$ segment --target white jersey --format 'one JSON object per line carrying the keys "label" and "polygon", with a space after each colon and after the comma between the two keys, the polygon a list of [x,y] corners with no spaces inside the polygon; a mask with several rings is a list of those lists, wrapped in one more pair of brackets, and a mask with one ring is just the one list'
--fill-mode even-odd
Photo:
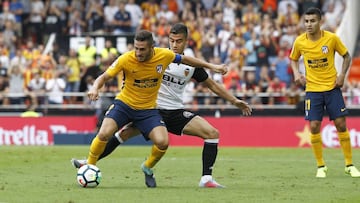
{"label": "white jersey", "polygon": [[[157,103],[157,107],[160,109],[172,110],[175,109],[184,109],[183,100],[183,93],[186,85],[193,77],[197,82],[202,82],[208,78],[208,76],[205,71],[201,68],[196,68],[183,64],[171,63],[167,68],[164,74],[161,86],[158,94]],[[194,75],[195,71],[197,74]]]}

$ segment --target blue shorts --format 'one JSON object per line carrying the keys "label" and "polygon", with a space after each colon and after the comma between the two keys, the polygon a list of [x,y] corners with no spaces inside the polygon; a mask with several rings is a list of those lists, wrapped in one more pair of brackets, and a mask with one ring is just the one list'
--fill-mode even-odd
{"label": "blue shorts", "polygon": [[349,114],[347,108],[346,110],[344,99],[341,92],[340,88],[336,88],[330,91],[322,92],[306,92],[305,99],[305,119],[312,121],[316,120],[321,122],[324,115],[325,108],[329,116],[329,120],[334,120],[339,117],[345,116]]}
{"label": "blue shorts", "polygon": [[105,117],[114,119],[118,126],[120,128],[132,121],[135,127],[140,130],[140,131],[146,140],[149,140],[149,134],[154,127],[161,126],[166,126],[160,115],[158,110],[156,109],[137,110],[133,109],[121,101],[119,100],[114,100],[113,104],[109,108],[107,112],[105,113]]}

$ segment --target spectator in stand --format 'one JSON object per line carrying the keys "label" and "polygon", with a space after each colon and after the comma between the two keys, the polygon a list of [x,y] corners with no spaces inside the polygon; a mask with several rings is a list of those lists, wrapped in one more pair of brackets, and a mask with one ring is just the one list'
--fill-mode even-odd
{"label": "spectator in stand", "polygon": [[[76,50],[72,49],[70,49],[69,52],[69,57],[66,62],[66,71],[67,75],[65,92],[78,92],[80,91],[80,87],[81,75],[85,73],[81,73],[81,68],[80,70],[81,64],[79,59],[78,59]],[[70,103],[76,103],[78,97],[72,96],[70,98]]]}
{"label": "spectator in stand", "polygon": [[5,22],[5,28],[3,31],[2,36],[4,40],[4,44],[8,47],[9,51],[9,57],[12,58],[15,54],[18,38],[18,34],[15,30],[13,21],[7,20]]}
{"label": "spectator in stand", "polygon": [[119,9],[115,2],[118,0],[108,0],[108,4],[104,6],[104,16],[105,20],[104,25],[107,32],[112,33],[113,29],[112,23],[114,19],[115,14],[116,14]]}
{"label": "spectator in stand", "polygon": [[296,25],[291,25],[293,26],[288,26],[284,28],[283,29],[282,34],[279,39],[279,44],[280,48],[287,50],[285,52],[285,53],[288,57],[291,51],[292,45],[295,40],[297,36],[296,31]]}
{"label": "spectator in stand", "polygon": [[85,18],[83,16],[83,12],[80,10],[73,10],[70,15],[69,17],[68,26],[69,34],[71,35],[75,35],[79,36],[83,34],[85,32],[86,24]]}
{"label": "spectator in stand", "polygon": [[159,4],[154,0],[147,0],[149,1],[145,1],[141,3],[141,7],[144,12],[146,11],[148,12],[150,16],[157,16],[155,15],[159,12],[160,8]]}
{"label": "spectator in stand", "polygon": [[340,23],[342,18],[340,16],[341,14],[335,12],[335,3],[333,2],[329,2],[327,8],[326,12],[324,14],[324,22],[322,25],[322,29],[324,29],[332,32],[336,32],[336,30]]}
{"label": "spectator in stand", "polygon": [[256,80],[256,75],[254,71],[247,71],[245,74],[245,80],[243,85],[241,89],[243,90],[240,90],[244,93],[244,97],[243,100],[244,100],[251,104],[257,104],[261,103],[261,101],[257,94],[260,90],[258,84]]}
{"label": "spectator in stand", "polygon": [[[268,90],[269,86],[272,81],[269,73],[270,72],[268,66],[264,65],[260,67],[260,73],[259,77],[260,77],[258,81],[259,91],[261,93],[266,93]],[[269,104],[269,99],[266,95],[266,97],[261,97],[261,103],[264,104]]]}
{"label": "spectator in stand", "polygon": [[312,7],[321,8],[321,3],[322,5],[323,0],[298,0],[299,11],[299,15],[302,15],[308,8]]}
{"label": "spectator in stand", "polygon": [[290,61],[287,55],[285,55],[285,51],[282,49],[280,49],[278,53],[277,59],[276,59],[272,65],[276,71],[274,73],[276,78],[277,77],[281,80],[279,81],[285,82],[287,88],[290,87],[291,82],[292,80],[290,68]]}
{"label": "spectator in stand", "polygon": [[122,0],[121,0],[118,5],[118,10],[115,15],[112,24],[114,31],[113,29],[113,34],[117,35],[120,34],[127,33],[131,33],[132,31],[131,22],[132,24],[132,20],[131,14],[127,11],[125,9],[125,2]]}
{"label": "spectator in stand", "polygon": [[71,8],[69,5],[68,0],[51,0],[51,6],[53,6],[61,13],[60,16],[60,22],[61,32],[58,34],[62,33],[63,34],[67,34],[67,28],[68,22],[67,24],[69,12]]}
{"label": "spectator in stand", "polygon": [[247,51],[247,53],[245,61],[246,66],[252,66],[256,67],[257,63],[257,59],[256,46],[260,44],[260,42],[258,39],[257,34],[253,31],[251,34],[251,39],[245,42],[245,48]]}
{"label": "spectator in stand", "polygon": [[85,39],[85,45],[79,47],[77,51],[79,60],[81,64],[81,68],[82,76],[81,80],[80,91],[86,91],[86,84],[85,80],[88,75],[91,75],[93,71],[99,69],[96,65],[96,59],[97,53],[96,48],[92,43],[92,37],[88,35]]}
{"label": "spectator in stand", "polygon": [[246,48],[244,46],[244,41],[241,37],[233,35],[234,40],[232,40],[229,42],[228,59],[227,61],[230,63],[234,63],[238,64],[239,67],[243,67],[245,64],[245,58],[248,53]]}
{"label": "spectator in stand", "polygon": [[293,7],[293,4],[289,3],[286,5],[286,9],[285,13],[280,13],[278,16],[278,23],[280,26],[281,27],[285,27],[291,25],[295,25],[299,24],[299,20],[300,18],[298,13],[296,9],[296,8]]}
{"label": "spectator in stand", "polygon": [[22,39],[26,39],[31,36],[29,36],[30,33],[29,26],[30,28],[29,23],[31,7],[31,1],[27,0],[18,0],[23,6],[23,12],[21,16],[22,18],[21,29],[21,33],[18,33],[24,38]]}
{"label": "spectator in stand", "polygon": [[166,20],[167,21],[171,21],[173,17],[175,14],[171,11],[168,9],[168,5],[166,1],[162,0],[161,4],[160,5],[160,10],[156,13],[156,17],[159,21],[160,18],[165,18]]}
{"label": "spectator in stand", "polygon": [[23,18],[22,20],[23,10],[23,4],[17,0],[11,0],[9,7],[10,12],[14,14],[15,16],[14,30],[20,35],[18,36],[22,36],[22,26]]}
{"label": "spectator in stand", "polygon": [[44,18],[44,28],[43,43],[46,44],[48,40],[50,35],[53,33],[59,34],[62,32],[61,15],[61,11],[55,6],[53,4],[52,6],[50,1],[47,1],[45,5],[45,11],[44,11],[46,14]]}
{"label": "spectator in stand", "polygon": [[229,42],[230,38],[231,40],[232,32],[230,28],[230,23],[228,22],[223,22],[223,28],[219,31],[217,35],[217,39],[218,53],[221,59],[221,63],[224,63],[226,60],[228,56]]}
{"label": "spectator in stand", "polygon": [[45,90],[46,80],[42,77],[42,73],[39,71],[37,71],[33,73],[33,77],[30,81],[27,87],[30,93],[30,95],[32,99],[33,102],[34,100],[34,105],[36,106],[39,104],[44,104],[45,98],[44,93],[45,95]]}
{"label": "spectator in stand", "polygon": [[11,66],[8,73],[9,77],[9,87],[7,93],[10,98],[10,104],[23,104],[25,96],[27,93],[28,92],[26,87],[24,85],[24,79],[22,67],[16,65],[12,67]]}
{"label": "spectator in stand", "polygon": [[105,27],[104,26],[105,19],[104,14],[104,9],[100,1],[101,0],[94,0],[89,2],[90,6],[88,7],[90,7],[87,12],[85,18],[87,22],[87,31],[93,34],[99,35],[104,34]]}
{"label": "spectator in stand", "polygon": [[299,0],[282,0],[278,2],[278,11],[277,9],[278,16],[282,15],[286,15],[286,14],[288,10],[288,5],[290,4],[293,9],[294,12],[297,12],[298,10],[298,3],[297,1]]}
{"label": "spectator in stand", "polygon": [[125,10],[129,12],[131,17],[131,22],[132,32],[135,32],[140,23],[140,22],[143,17],[143,12],[141,8],[138,4],[136,4],[135,0],[128,0],[127,4],[125,6]]}
{"label": "spectator in stand", "polygon": [[7,80],[6,73],[2,73],[5,71],[1,71],[0,78],[0,104],[3,105],[8,105],[10,104],[10,100],[9,99],[6,95],[7,91],[8,93],[9,84]]}
{"label": "spectator in stand", "polygon": [[60,73],[56,71],[54,71],[53,75],[55,76],[46,82],[46,90],[48,93],[48,97],[47,99],[49,104],[63,104],[64,101],[63,94],[64,91],[66,86],[66,82],[61,78],[59,77]]}
{"label": "spectator in stand", "polygon": [[215,31],[215,26],[212,24],[210,24],[208,28],[203,32],[205,32],[202,39],[202,45],[201,52],[205,60],[208,61],[212,58],[214,57],[214,51],[217,39],[217,37]]}
{"label": "spectator in stand", "polygon": [[223,15],[223,22],[229,22],[230,24],[231,29],[234,29],[235,27],[235,22],[236,14],[235,12],[237,8],[237,2],[236,2],[233,0],[224,0],[223,3],[222,11]]}
{"label": "spectator in stand", "polygon": [[26,59],[22,53],[23,52],[21,48],[17,48],[19,49],[16,49],[15,55],[10,61],[10,66],[19,65],[21,67],[26,67],[30,64],[28,60]]}
{"label": "spectator in stand", "polygon": [[1,38],[0,36],[0,63],[2,67],[6,68],[7,71],[9,69],[10,59],[9,55],[9,51],[5,44],[3,40],[4,39],[1,35],[0,33]]}
{"label": "spectator in stand", "polygon": [[286,95],[286,83],[281,81],[278,77],[275,76],[273,80],[271,81],[267,90],[267,93],[269,93],[269,104],[271,105],[282,104],[286,104],[286,97],[283,95]]}
{"label": "spectator in stand", "polygon": [[16,21],[15,15],[10,11],[9,4],[9,2],[6,1],[1,3],[3,7],[3,12],[0,13],[0,29],[1,31],[4,30],[5,26],[5,22],[8,20],[12,21],[14,24]]}
{"label": "spectator in stand", "polygon": [[288,89],[287,87],[286,94],[287,102],[286,104],[292,105],[296,105],[299,104],[301,97],[302,89],[293,81],[292,81],[289,87]]}
{"label": "spectator in stand", "polygon": [[247,25],[249,23],[257,24],[260,20],[260,16],[256,9],[255,7],[254,9],[254,5],[252,1],[248,1],[247,5],[246,3],[246,8],[244,10],[242,17],[242,23]]}
{"label": "spectator in stand", "polygon": [[30,22],[30,29],[31,37],[37,40],[35,40],[38,44],[42,44],[43,42],[43,35],[37,33],[43,33],[43,18],[45,15],[45,5],[43,1],[39,0],[31,0]]}
{"label": "spectator in stand", "polygon": [[144,14],[143,18],[141,20],[139,25],[138,30],[142,29],[143,30],[148,30],[148,31],[152,30],[152,29],[156,23],[156,21],[157,21],[155,16],[151,16],[148,11],[145,10],[143,14]]}
{"label": "spectator in stand", "polygon": [[257,0],[257,3],[261,9],[262,14],[263,13],[266,13],[269,9],[270,7],[271,9],[272,10],[277,12],[277,7],[278,3],[277,0],[261,0],[263,1]]}
{"label": "spectator in stand", "polygon": [[[239,70],[238,65],[237,63],[231,63],[230,65],[229,63],[229,68],[228,72],[224,75],[223,76],[223,83],[226,89],[230,89],[232,85],[233,88],[235,83],[240,85],[241,74]],[[237,85],[236,86],[237,88]]]}

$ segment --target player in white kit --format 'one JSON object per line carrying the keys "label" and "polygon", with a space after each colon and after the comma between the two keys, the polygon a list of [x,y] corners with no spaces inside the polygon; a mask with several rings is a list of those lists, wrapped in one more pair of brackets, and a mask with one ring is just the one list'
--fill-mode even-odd
{"label": "player in white kit", "polygon": [[[199,183],[199,187],[214,188],[223,188],[224,186],[219,184],[213,179],[212,174],[213,166],[217,157],[219,138],[219,131],[211,125],[202,117],[184,109],[182,97],[186,85],[192,78],[198,82],[202,82],[214,93],[230,102],[241,110],[243,115],[247,116],[251,115],[252,109],[245,101],[238,99],[227,91],[223,86],[210,78],[204,69],[200,68],[194,68],[188,65],[171,63],[167,68],[164,75],[158,96],[157,101],[158,108],[169,132],[178,135],[187,135],[201,137],[204,141],[202,156],[202,176]],[[187,28],[184,24],[177,23],[170,29],[169,40],[170,49],[176,53],[187,55],[193,55],[192,51],[186,49],[188,33]],[[99,160],[110,154],[116,147],[130,138],[138,135],[142,133],[130,123],[118,132],[109,140],[103,153],[100,155]],[[82,160],[71,159],[73,164],[77,169],[86,162]]]}

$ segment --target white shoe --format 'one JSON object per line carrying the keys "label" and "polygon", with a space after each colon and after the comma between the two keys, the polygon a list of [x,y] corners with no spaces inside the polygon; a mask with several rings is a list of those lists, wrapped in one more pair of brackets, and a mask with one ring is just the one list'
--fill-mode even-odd
{"label": "white shoe", "polygon": [[355,178],[360,177],[360,173],[359,171],[355,166],[351,165],[352,166],[345,167],[345,174],[351,175],[350,176]]}
{"label": "white shoe", "polygon": [[205,175],[204,177],[203,175],[199,183],[199,187],[204,188],[225,188],[225,186],[221,185],[214,180],[211,175]]}
{"label": "white shoe", "polygon": [[324,167],[321,167],[317,169],[316,178],[326,178],[328,169],[326,166],[322,166]]}

